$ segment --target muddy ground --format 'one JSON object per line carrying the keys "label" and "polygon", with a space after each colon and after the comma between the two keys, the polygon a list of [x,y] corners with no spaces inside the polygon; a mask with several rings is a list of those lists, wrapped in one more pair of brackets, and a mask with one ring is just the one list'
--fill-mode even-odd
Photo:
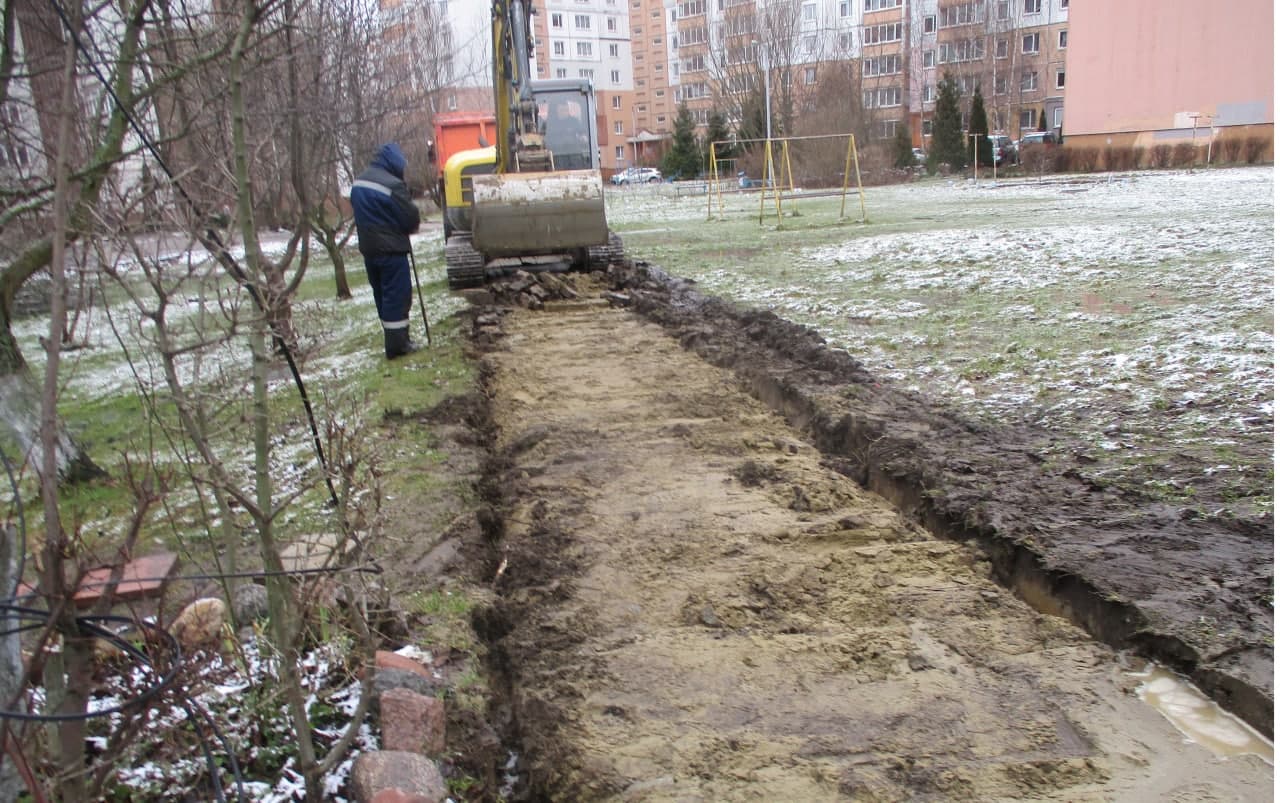
{"label": "muddy ground", "polygon": [[518,757],[516,795],[533,799],[774,800],[867,799],[1270,800],[1272,768],[1249,755],[1224,762],[1190,743],[1133,693],[1138,657],[1156,657],[1189,674],[1224,704],[1269,734],[1272,708],[1271,534],[1232,531],[1040,469],[1037,432],[977,428],[927,400],[895,392],[808,332],[767,314],[738,311],[642,265],[611,271],[609,289],[580,280],[578,301],[550,303],[544,311],[483,309],[474,316],[484,361],[490,459],[479,489],[490,508],[479,517],[492,545],[477,574],[491,578],[499,600],[476,617],[503,693],[494,719]]}

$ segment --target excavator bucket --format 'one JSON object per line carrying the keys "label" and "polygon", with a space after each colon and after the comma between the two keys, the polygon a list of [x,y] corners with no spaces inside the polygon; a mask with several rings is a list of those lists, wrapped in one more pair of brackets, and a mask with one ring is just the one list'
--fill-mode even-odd
{"label": "excavator bucket", "polygon": [[474,205],[473,209],[472,240],[476,249],[492,257],[506,257],[563,252],[607,244],[609,240],[602,179],[597,169],[547,172],[477,175],[472,178]]}

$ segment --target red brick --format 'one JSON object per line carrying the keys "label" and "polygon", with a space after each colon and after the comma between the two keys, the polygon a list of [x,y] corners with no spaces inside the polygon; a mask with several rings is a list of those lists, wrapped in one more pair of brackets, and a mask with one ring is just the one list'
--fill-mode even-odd
{"label": "red brick", "polygon": [[375,657],[376,668],[398,669],[415,673],[429,680],[433,679],[430,670],[418,661],[388,651],[378,650]]}

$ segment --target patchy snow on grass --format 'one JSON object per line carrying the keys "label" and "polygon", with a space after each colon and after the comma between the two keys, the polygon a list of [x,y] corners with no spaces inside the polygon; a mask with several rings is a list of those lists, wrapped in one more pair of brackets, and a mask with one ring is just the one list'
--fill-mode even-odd
{"label": "patchy snow on grass", "polygon": [[1267,167],[1185,172],[1159,172],[1013,181],[936,180],[867,190],[868,224],[838,220],[839,199],[784,202],[781,223],[768,199],[763,225],[759,225],[759,196],[728,195],[723,216],[716,203],[709,223],[705,198],[654,198],[652,193],[611,193],[610,220],[623,227],[629,253],[699,282],[707,292],[766,309],[819,330],[829,341],[900,387],[948,400],[978,417],[1034,423],[1092,445],[1100,473],[1121,474],[1175,451],[1208,461],[1226,451],[1241,470],[1242,489],[1269,506],[1273,387],[1273,172]]}

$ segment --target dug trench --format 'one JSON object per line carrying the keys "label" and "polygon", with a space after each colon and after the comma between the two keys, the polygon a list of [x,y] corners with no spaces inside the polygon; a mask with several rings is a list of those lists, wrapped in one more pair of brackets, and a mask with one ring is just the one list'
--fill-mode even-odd
{"label": "dug trench", "polygon": [[481,348],[489,458],[479,487],[489,551],[481,569],[498,594],[473,620],[487,644],[498,697],[494,717],[514,754],[515,796],[522,799],[785,800],[859,799],[1270,800],[1272,767],[1252,755],[1224,762],[1180,734],[1134,694],[1134,669],[1151,657],[1187,674],[1214,698],[1268,735],[1271,727],[1271,540],[1178,515],[1045,464],[1036,456],[1047,434],[974,425],[934,402],[883,386],[849,355],[832,351],[813,333],[763,312],[734,308],[641,263],[572,281],[563,302],[473,310],[474,342]]}

